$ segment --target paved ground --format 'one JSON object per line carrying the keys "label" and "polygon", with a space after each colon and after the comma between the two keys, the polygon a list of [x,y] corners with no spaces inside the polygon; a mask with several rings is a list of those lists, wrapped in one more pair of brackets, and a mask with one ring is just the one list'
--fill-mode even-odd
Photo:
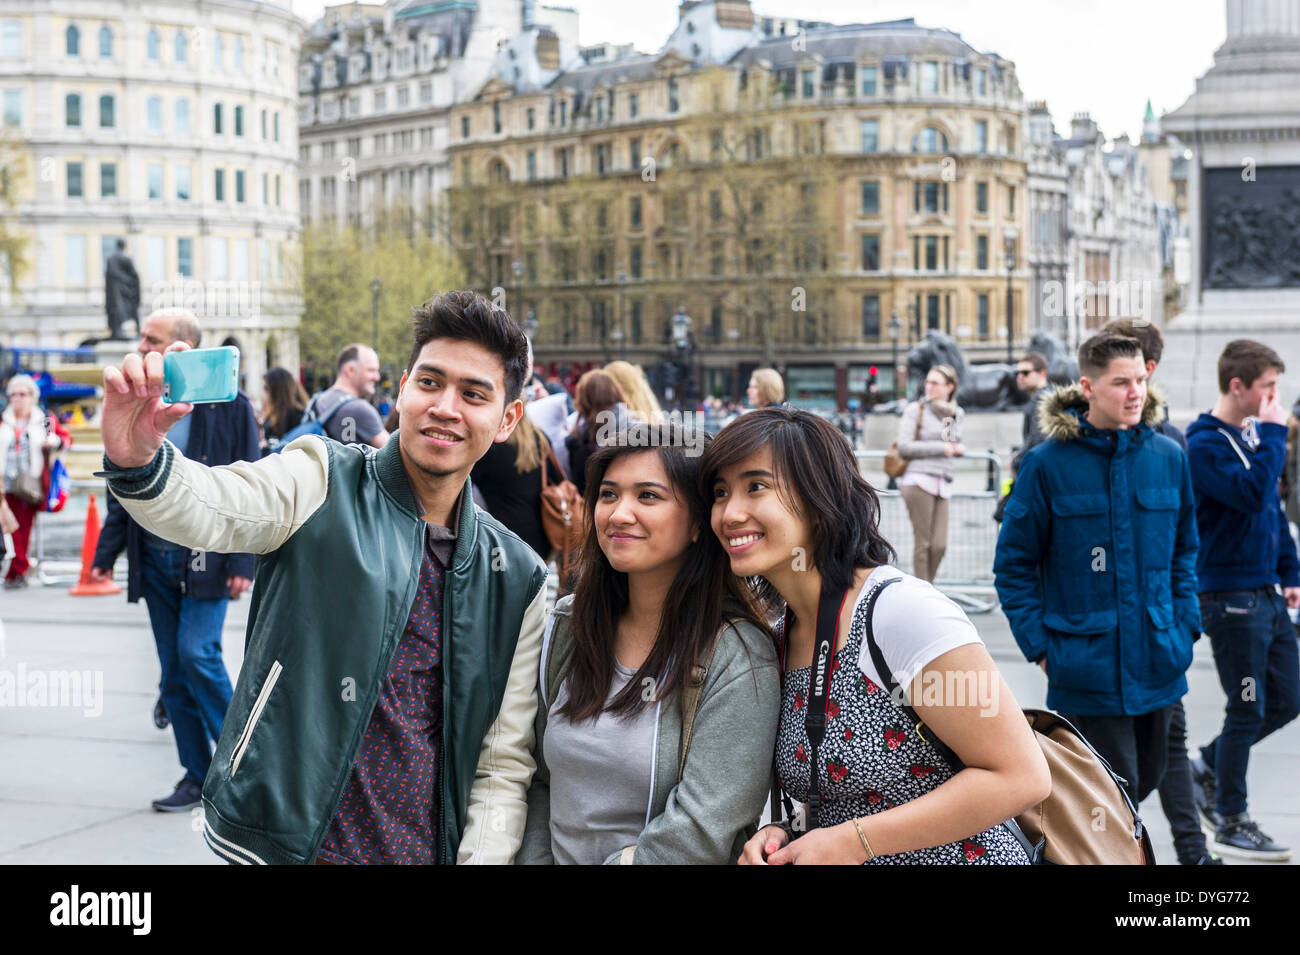
{"label": "paved ground", "polygon": [[[73,598],[62,587],[0,593],[3,634],[0,680],[39,672],[44,676],[78,670],[92,673],[76,706],[0,705],[0,863],[171,864],[219,864],[187,817],[154,813],[149,800],[168,794],[181,775],[171,735],[154,729],[151,717],[159,671],[143,605],[128,606],[122,597]],[[1300,723],[1294,723],[1259,746],[1251,762],[1249,780],[1253,811],[1265,830],[1300,853],[1300,808],[1295,797],[1300,774]],[[1022,706],[1044,706],[1044,681],[1039,672],[1019,656],[1000,611],[973,617]],[[1199,640],[1189,678],[1188,717],[1193,741],[1204,741],[1221,719],[1221,699],[1207,643]],[[226,662],[234,678],[241,662],[247,600],[232,603],[225,630]],[[1162,863],[1174,860],[1168,829],[1155,797],[1143,805]],[[102,680],[102,695],[94,694],[95,678]]]}

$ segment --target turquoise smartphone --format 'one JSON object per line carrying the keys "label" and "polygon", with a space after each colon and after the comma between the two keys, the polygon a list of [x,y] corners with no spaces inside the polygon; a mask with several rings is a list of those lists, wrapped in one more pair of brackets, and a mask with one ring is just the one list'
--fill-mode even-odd
{"label": "turquoise smartphone", "polygon": [[165,353],[164,358],[164,382],[162,388],[162,401],[167,404],[182,403],[216,403],[234,400],[238,392],[239,360],[239,349],[233,345],[208,349],[191,349]]}

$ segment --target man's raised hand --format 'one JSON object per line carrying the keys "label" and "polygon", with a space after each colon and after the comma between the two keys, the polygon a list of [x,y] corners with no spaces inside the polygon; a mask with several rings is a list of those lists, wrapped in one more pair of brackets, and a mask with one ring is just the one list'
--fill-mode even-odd
{"label": "man's raised hand", "polygon": [[[109,366],[104,371],[104,399],[101,411],[101,433],[105,453],[111,462],[121,468],[143,467],[152,460],[172,426],[193,409],[189,403],[164,404],[161,399],[164,370],[163,354],[149,353],[143,356],[136,354],[127,355],[120,368]],[[189,347],[187,343],[177,342],[168,347],[167,352],[183,350]]]}

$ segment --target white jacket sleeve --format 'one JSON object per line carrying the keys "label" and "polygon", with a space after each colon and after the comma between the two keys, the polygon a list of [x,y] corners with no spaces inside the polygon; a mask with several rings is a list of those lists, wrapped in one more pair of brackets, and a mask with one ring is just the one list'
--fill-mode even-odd
{"label": "white jacket sleeve", "polygon": [[242,461],[214,468],[185,458],[167,441],[147,473],[138,477],[109,472],[109,488],[130,516],[151,533],[188,548],[219,553],[270,553],[284,544],[322,504],[326,497],[329,472],[329,451],[323,439],[309,435],[293,442],[281,453],[253,462]]}
{"label": "white jacket sleeve", "polygon": [[465,829],[459,847],[457,864],[510,864],[521,847],[527,814],[527,795],[536,765],[532,753],[537,702],[537,685],[545,614],[546,588],[544,584],[525,612],[499,713],[484,738],[474,782],[470,791]]}

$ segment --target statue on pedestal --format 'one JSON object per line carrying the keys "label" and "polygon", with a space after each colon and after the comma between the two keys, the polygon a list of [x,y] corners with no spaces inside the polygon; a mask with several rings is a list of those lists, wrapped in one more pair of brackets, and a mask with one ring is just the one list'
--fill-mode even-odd
{"label": "statue on pedestal", "polygon": [[125,241],[118,238],[115,252],[109,256],[105,266],[105,304],[111,340],[127,340],[122,328],[128,320],[135,322],[138,333],[139,325],[138,313],[140,300],[139,277],[130,257],[125,253]]}
{"label": "statue on pedestal", "polygon": [[[935,364],[948,364],[957,372],[959,383],[956,397],[959,405],[968,411],[1003,411],[1022,406],[1028,397],[1016,387],[1014,364],[999,363],[969,364],[959,345],[951,336],[932,328],[924,340],[909,351],[907,358],[910,379],[921,382]],[[1055,385],[1078,381],[1077,363],[1071,359],[1059,339],[1051,333],[1040,330],[1031,337],[1027,350],[1042,353],[1047,360],[1049,380]]]}

